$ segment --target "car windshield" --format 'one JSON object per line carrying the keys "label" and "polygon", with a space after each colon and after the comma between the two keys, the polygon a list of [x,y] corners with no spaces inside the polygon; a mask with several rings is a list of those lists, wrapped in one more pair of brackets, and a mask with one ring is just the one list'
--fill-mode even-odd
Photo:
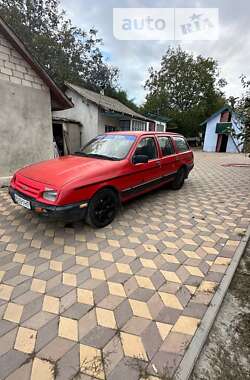
{"label": "car windshield", "polygon": [[77,154],[91,157],[100,158],[114,160],[120,160],[126,157],[136,138],[134,135],[131,135],[109,134],[104,135],[98,136],[92,140],[78,152],[75,153]]}

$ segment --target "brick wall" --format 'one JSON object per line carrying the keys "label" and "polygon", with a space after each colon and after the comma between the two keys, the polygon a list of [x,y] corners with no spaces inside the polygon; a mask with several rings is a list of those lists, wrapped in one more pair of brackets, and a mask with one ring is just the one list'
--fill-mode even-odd
{"label": "brick wall", "polygon": [[37,89],[48,89],[46,85],[26,61],[22,57],[12,46],[5,38],[4,36],[0,34],[0,80],[9,81],[16,84],[27,87],[31,87]]}

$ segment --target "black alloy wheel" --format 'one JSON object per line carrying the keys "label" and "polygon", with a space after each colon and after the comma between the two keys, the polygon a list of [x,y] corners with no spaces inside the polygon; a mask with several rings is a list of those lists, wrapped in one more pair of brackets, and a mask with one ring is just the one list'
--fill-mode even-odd
{"label": "black alloy wheel", "polygon": [[114,219],[117,212],[119,203],[118,198],[115,192],[111,189],[103,189],[96,193],[90,202],[88,207],[87,222],[91,225],[95,227],[100,228],[104,227],[111,223]]}
{"label": "black alloy wheel", "polygon": [[181,167],[178,171],[174,180],[171,185],[172,189],[177,190],[178,190],[183,186],[186,175],[186,171],[184,167]]}

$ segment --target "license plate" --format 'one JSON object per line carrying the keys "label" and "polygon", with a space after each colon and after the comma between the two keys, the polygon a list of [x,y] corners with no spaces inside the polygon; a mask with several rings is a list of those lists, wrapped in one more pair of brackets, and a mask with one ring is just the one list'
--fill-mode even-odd
{"label": "license plate", "polygon": [[28,209],[32,209],[31,208],[30,202],[26,200],[19,196],[20,195],[15,194],[14,197],[15,197],[15,201],[20,205]]}

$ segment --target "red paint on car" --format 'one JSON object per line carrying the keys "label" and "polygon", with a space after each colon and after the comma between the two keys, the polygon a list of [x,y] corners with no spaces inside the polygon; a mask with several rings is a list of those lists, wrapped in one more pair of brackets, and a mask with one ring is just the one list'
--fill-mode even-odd
{"label": "red paint on car", "polygon": [[[107,194],[113,192],[120,203],[161,186],[168,182],[172,182],[176,188],[181,187],[185,179],[193,167],[193,154],[183,136],[173,133],[141,132],[121,132],[107,133],[94,139],[75,155],[71,155],[33,164],[17,171],[13,177],[10,186],[10,193],[14,201],[34,210],[40,208],[44,210],[45,216],[52,216],[60,213],[67,217],[67,211],[80,211],[87,216],[93,198],[98,198],[97,193],[104,189],[110,189],[104,193],[108,199]],[[177,184],[177,177],[182,174],[186,176]],[[101,214],[101,202],[98,209]],[[20,198],[29,203],[22,202]]]}

